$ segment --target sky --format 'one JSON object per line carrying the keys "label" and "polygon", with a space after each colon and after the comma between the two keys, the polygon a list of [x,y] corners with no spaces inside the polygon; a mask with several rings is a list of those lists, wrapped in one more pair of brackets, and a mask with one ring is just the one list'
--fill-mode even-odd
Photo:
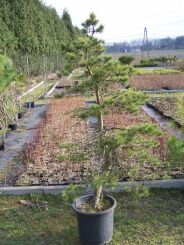
{"label": "sky", "polygon": [[99,36],[107,43],[128,41],[143,38],[144,30],[146,26],[148,33],[148,38],[151,39],[155,38],[174,37],[184,35],[184,0],[112,0],[42,0],[46,5],[54,7],[60,16],[61,16],[64,9],[67,9],[72,19],[73,24],[81,28],[81,23],[86,20],[91,12],[94,12],[100,21],[105,27],[104,32]]}

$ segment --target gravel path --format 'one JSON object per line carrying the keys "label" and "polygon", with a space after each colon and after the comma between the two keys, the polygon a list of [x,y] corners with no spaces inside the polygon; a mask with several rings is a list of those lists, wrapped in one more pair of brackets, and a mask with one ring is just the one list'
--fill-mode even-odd
{"label": "gravel path", "polygon": [[43,114],[46,110],[46,106],[44,105],[39,105],[41,106],[37,106],[29,111],[24,118],[18,121],[18,127],[17,131],[11,132],[10,131],[7,140],[6,138],[5,145],[5,149],[4,151],[0,151],[0,172],[4,170],[13,159],[15,157],[16,157],[23,148],[25,144],[30,142],[33,136],[37,126],[41,119]]}

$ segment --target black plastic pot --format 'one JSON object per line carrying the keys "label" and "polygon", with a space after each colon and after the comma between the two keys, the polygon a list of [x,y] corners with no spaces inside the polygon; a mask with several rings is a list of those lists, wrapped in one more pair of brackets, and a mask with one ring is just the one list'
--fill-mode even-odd
{"label": "black plastic pot", "polygon": [[5,148],[4,142],[1,142],[0,145],[0,151],[4,150]]}
{"label": "black plastic pot", "polygon": [[24,115],[24,112],[19,112],[18,115],[18,119],[22,119]]}
{"label": "black plastic pot", "polygon": [[25,104],[25,108],[30,109],[30,108],[34,108],[35,106],[34,101],[30,101],[32,102],[26,102]]}
{"label": "black plastic pot", "polygon": [[30,108],[34,108],[35,106],[34,101],[30,102]]}
{"label": "black plastic pot", "polygon": [[[5,149],[4,144],[4,136],[3,133],[0,137],[0,151],[4,150]],[[0,127],[0,130],[2,130],[2,127]]]}
{"label": "black plastic pot", "polygon": [[17,130],[17,124],[12,124],[8,125],[8,128],[12,130],[10,131],[14,131]]}
{"label": "black plastic pot", "polygon": [[107,209],[107,210],[95,213],[89,213],[83,212],[76,208],[80,205],[80,204],[88,202],[91,198],[92,200],[94,196],[95,195],[92,194],[88,195],[82,196],[77,199],[76,199],[72,205],[73,210],[75,211],[77,218],[79,232],[81,243],[85,245],[103,245],[111,241],[112,240],[113,230],[114,210],[117,204],[115,199],[114,198],[110,196],[106,196],[105,198],[109,200],[111,204],[111,208]]}

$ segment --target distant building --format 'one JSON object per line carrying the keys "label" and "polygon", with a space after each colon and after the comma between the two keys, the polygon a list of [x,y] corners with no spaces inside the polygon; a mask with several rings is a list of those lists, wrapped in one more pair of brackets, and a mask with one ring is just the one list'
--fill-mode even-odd
{"label": "distant building", "polygon": [[130,49],[129,52],[140,52],[142,50],[139,48],[135,49]]}

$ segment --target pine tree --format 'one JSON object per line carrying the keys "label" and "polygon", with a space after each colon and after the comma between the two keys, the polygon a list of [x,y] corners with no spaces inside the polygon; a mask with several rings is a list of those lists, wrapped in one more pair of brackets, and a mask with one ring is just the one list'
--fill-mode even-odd
{"label": "pine tree", "polygon": [[[126,65],[124,66],[117,61],[113,61],[112,57],[104,56],[104,42],[95,38],[95,34],[102,32],[103,28],[93,12],[88,19],[83,24],[85,35],[78,38],[72,48],[71,46],[67,58],[71,60],[72,68],[80,68],[83,72],[82,81],[75,89],[80,93],[90,92],[95,94],[96,104],[87,109],[79,111],[82,118],[86,118],[89,116],[94,116],[98,117],[98,127],[99,135],[96,144],[97,153],[99,158],[98,168],[92,171],[92,181],[95,191],[95,209],[99,209],[101,204],[102,190],[103,185],[111,183],[115,172],[114,170],[119,164],[117,151],[121,149],[121,153],[124,157],[128,154],[135,155],[132,150],[133,146],[133,141],[139,140],[134,145],[135,148],[139,154],[139,158],[145,161],[145,155],[147,158],[149,154],[146,155],[143,149],[153,147],[157,143],[154,141],[147,141],[144,137],[145,134],[159,135],[160,131],[153,125],[142,124],[123,129],[113,128],[106,128],[104,125],[104,115],[113,108],[128,111],[134,113],[139,111],[141,105],[146,101],[147,97],[144,93],[137,92],[132,90],[126,90],[118,91],[111,86],[118,83],[124,85],[128,79],[128,77],[131,73],[131,67]],[[108,98],[105,97],[108,93]]]}

